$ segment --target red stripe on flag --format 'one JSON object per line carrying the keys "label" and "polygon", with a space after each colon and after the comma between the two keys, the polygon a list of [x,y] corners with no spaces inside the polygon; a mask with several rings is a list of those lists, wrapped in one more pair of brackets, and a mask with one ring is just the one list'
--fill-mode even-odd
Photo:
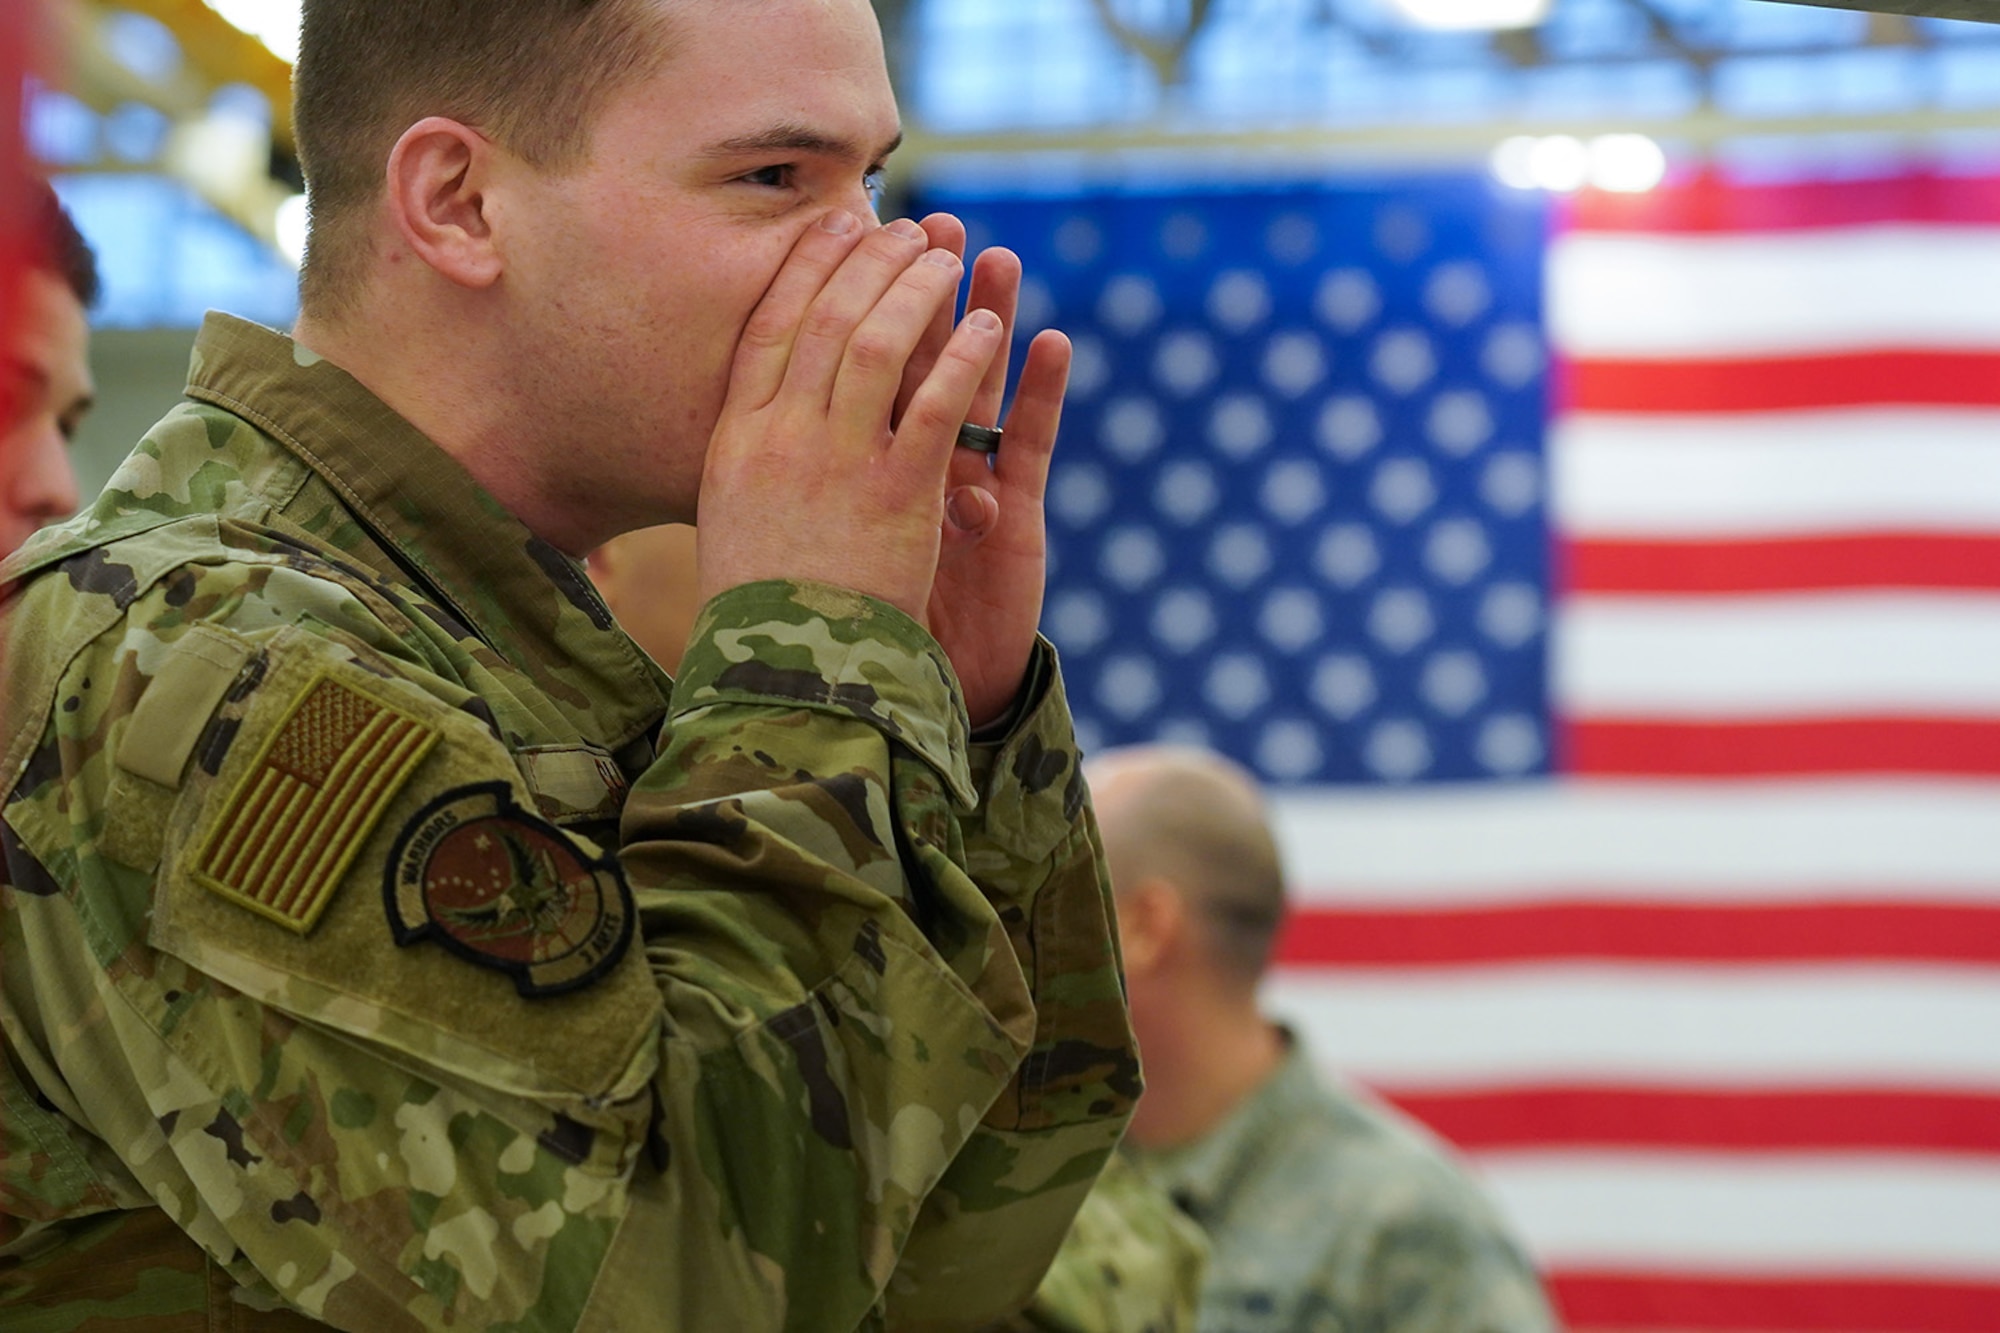
{"label": "red stripe on flag", "polygon": [[1958,964],[2000,964],[2000,907],[1955,904],[1822,902],[1778,905],[1677,905],[1570,901],[1494,908],[1393,911],[1304,908],[1292,912],[1279,939],[1276,961],[1285,966],[1448,966],[1573,958],[1618,959],[1643,962],[1762,963],[1870,959],[1918,960]]}
{"label": "red stripe on flag", "polygon": [[1468,1091],[1373,1089],[1461,1149],[1473,1152],[1519,1149],[1674,1149],[1692,1151],[1867,1151],[2000,1155],[2000,1096],[1953,1091],[1814,1088],[1766,1091],[1594,1086],[1532,1086]]}
{"label": "red stripe on flag", "polygon": [[1707,413],[1816,409],[1871,405],[2000,406],[2000,353],[1933,350],[1906,350],[1770,358],[1642,360],[1580,359],[1563,363],[1556,371],[1557,401],[1571,411]]}
{"label": "red stripe on flag", "polygon": [[1699,722],[1624,720],[1607,718],[1565,719],[1558,727],[1564,771],[1589,776],[1718,777],[1892,773],[1977,776],[2000,776],[2000,719],[1857,717],[1783,722]]}
{"label": "red stripe on flag", "polygon": [[1568,229],[1621,232],[1732,233],[1803,229],[1828,229],[1890,224],[1955,225],[1989,228],[2000,214],[2000,178],[1911,173],[1876,179],[1802,182],[1762,186],[1744,185],[1706,173],[1668,188],[1636,195],[1583,190],[1569,200],[1564,224]]}
{"label": "red stripe on flag", "polygon": [[2000,1284],[1924,1280],[1892,1277],[1832,1277],[1760,1278],[1696,1274],[1557,1271],[1548,1280],[1555,1300],[1572,1330],[1703,1330],[1715,1333],[1992,1333],[2000,1327]]}
{"label": "red stripe on flag", "polygon": [[1872,588],[2000,589],[2000,534],[1879,533],[1866,535],[1729,541],[1646,541],[1570,540],[1559,550],[1566,590],[1583,593],[1734,593]]}

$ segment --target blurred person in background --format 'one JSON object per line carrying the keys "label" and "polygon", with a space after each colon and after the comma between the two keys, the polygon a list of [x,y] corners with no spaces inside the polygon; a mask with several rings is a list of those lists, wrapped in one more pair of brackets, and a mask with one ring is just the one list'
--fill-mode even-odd
{"label": "blurred person in background", "polygon": [[72,513],[79,500],[68,446],[95,398],[88,353],[88,309],[98,299],[99,277],[91,250],[46,182],[30,182],[27,213],[34,226],[27,251],[29,263],[14,286],[16,299],[4,332],[6,353],[0,381],[0,555],[15,549],[42,525]]}
{"label": "blurred person in background", "polygon": [[1352,1087],[1322,1077],[1288,1030],[1263,1016],[1256,997],[1284,911],[1284,874],[1261,794],[1249,773],[1216,754],[1178,747],[1136,747],[1103,753],[1086,764],[1116,895],[1130,1000],[1148,1082],[1127,1138],[1127,1152],[1208,1233],[1211,1250],[1199,1324],[1204,1333],[1548,1333],[1555,1322],[1531,1263],[1450,1151],[1415,1122]]}
{"label": "blurred person in background", "polygon": [[[1019,260],[991,250],[969,266],[955,218],[876,223],[872,190],[902,131],[867,0],[305,0],[294,117],[313,207],[295,336],[212,314],[195,344],[187,397],[145,436],[87,511],[8,560],[0,791],[0,1301],[53,1328],[124,1317],[154,1328],[813,1330],[980,1328],[1025,1306],[1127,1121],[1139,1085],[1110,905],[1054,652],[1037,634],[1045,569],[1041,499],[1070,359],[1059,332],[1031,342],[997,458],[953,445],[962,424],[1000,425]],[[701,615],[672,681],[619,631],[577,561],[618,532],[696,516]]]}
{"label": "blurred person in background", "polygon": [[693,525],[669,524],[628,531],[590,553],[586,563],[590,577],[623,630],[669,673],[677,671],[699,608],[695,570],[696,534]]}

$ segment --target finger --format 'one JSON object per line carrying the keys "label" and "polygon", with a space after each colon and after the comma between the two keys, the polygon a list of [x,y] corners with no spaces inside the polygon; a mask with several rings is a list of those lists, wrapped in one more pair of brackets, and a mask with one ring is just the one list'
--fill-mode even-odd
{"label": "finger", "polygon": [[926,478],[941,481],[956,446],[957,431],[1005,335],[1000,319],[990,311],[974,310],[958,324],[932,371],[919,388],[895,433],[896,452],[913,467],[922,469]]}
{"label": "finger", "polygon": [[975,544],[989,533],[998,522],[1000,511],[999,500],[984,488],[974,485],[963,485],[952,488],[946,495],[944,537],[952,543]]}
{"label": "finger", "polygon": [[928,215],[917,224],[924,230],[933,248],[947,249],[963,259],[967,240],[967,231],[962,221],[952,214],[940,212]]}
{"label": "finger", "polygon": [[1020,490],[1037,501],[1043,496],[1052,453],[1058,432],[1072,355],[1070,340],[1058,330],[1050,329],[1038,333],[1029,348],[1014,403],[1006,424],[1004,441],[996,461],[996,474],[1004,485]]}
{"label": "finger", "polygon": [[[949,338],[955,323],[956,302],[940,311],[920,341],[907,367],[894,409],[893,420],[900,420],[916,390],[931,369]],[[921,220],[919,225],[925,233],[932,250],[943,250],[963,260],[967,238],[964,226],[955,216],[945,213],[934,213]]]}
{"label": "finger", "polygon": [[1004,247],[993,247],[981,252],[974,264],[967,309],[989,309],[1001,318],[1005,332],[1000,352],[975,397],[969,419],[984,425],[998,424],[1004,400],[1012,338],[1017,315],[1022,268],[1018,256]]}
{"label": "finger", "polygon": [[901,276],[925,254],[924,233],[914,222],[899,220],[869,234],[841,264],[812,301],[801,320],[785,376],[784,392],[800,394],[807,402],[823,405],[829,403],[851,336]]}
{"label": "finger", "polygon": [[754,409],[768,403],[783,382],[799,327],[809,306],[865,234],[859,219],[844,210],[832,210],[802,233],[747,322],[739,339],[732,367],[729,395],[732,404]]}
{"label": "finger", "polygon": [[931,250],[896,279],[848,338],[831,395],[828,414],[836,430],[849,438],[876,438],[891,425],[891,414],[914,352],[941,312],[949,315],[963,270],[959,257],[945,250]]}

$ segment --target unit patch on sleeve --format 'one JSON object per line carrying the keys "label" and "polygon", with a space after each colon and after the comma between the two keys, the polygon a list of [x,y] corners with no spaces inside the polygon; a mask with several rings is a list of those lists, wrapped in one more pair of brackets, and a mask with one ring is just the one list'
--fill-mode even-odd
{"label": "unit patch on sleeve", "polygon": [[231,792],[191,865],[190,876],[197,883],[302,935],[311,931],[332,898],[341,879],[399,789],[439,738],[438,730],[392,702],[321,673],[307,684]]}
{"label": "unit patch on sleeve", "polygon": [[630,892],[616,859],[590,856],[562,830],[519,806],[505,783],[483,783],[454,789],[417,812],[400,833],[385,873],[385,903],[396,943],[406,946],[428,938],[474,963],[508,973],[523,997],[557,995],[584,987],[607,973],[624,954],[633,934],[634,910]]}

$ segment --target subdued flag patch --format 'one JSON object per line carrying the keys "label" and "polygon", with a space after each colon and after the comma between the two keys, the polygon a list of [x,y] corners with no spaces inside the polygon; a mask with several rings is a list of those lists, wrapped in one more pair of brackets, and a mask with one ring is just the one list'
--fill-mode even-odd
{"label": "subdued flag patch", "polygon": [[302,935],[310,931],[329,903],[341,878],[395,795],[439,737],[439,731],[393,703],[321,674],[304,688],[254,762],[232,790],[192,865],[195,882]]}

